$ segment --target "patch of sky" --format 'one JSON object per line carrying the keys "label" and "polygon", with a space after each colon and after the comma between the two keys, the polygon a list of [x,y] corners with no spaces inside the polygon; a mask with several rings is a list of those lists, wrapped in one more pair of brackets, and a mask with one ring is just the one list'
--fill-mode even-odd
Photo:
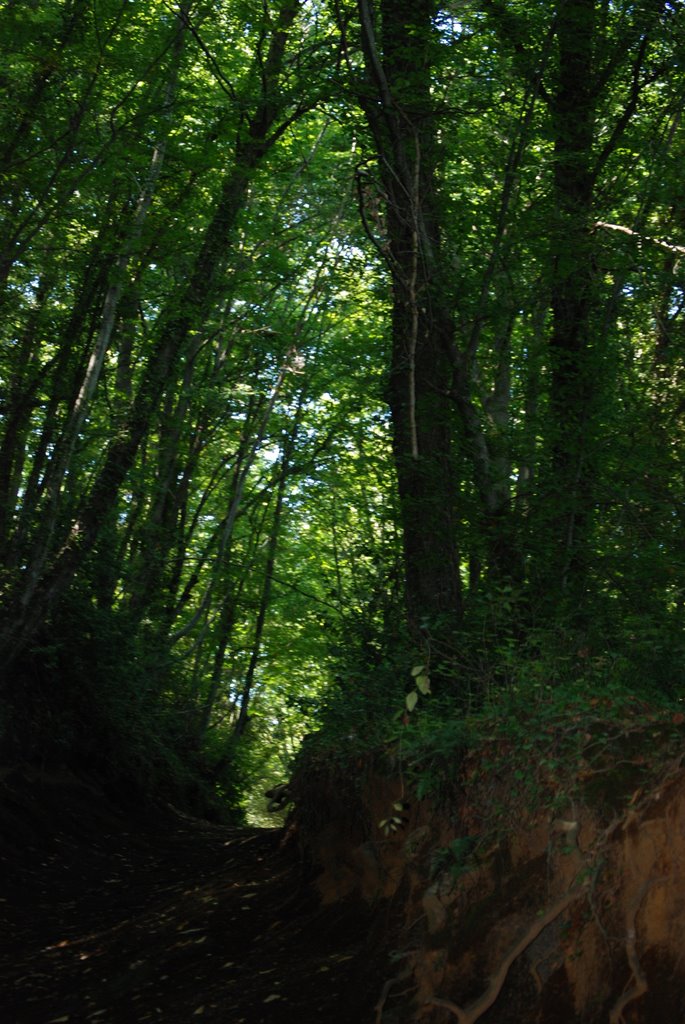
{"label": "patch of sky", "polygon": [[436,29],[441,43],[449,45],[459,39],[463,33],[464,29],[462,24],[456,16],[446,9],[441,9],[433,19],[433,23]]}

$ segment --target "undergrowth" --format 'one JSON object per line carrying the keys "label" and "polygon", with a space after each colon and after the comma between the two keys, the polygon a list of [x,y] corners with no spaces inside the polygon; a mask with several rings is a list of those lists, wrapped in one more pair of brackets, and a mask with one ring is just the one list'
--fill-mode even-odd
{"label": "undergrowth", "polygon": [[[468,699],[460,698],[442,680],[433,693],[429,684],[415,685],[431,678],[431,665],[406,660],[399,688],[397,676],[383,694],[385,701],[392,695],[393,706],[359,730],[353,727],[343,734],[341,725],[362,720],[359,713],[345,718],[341,706],[302,755],[301,765],[313,757],[349,772],[352,757],[373,759],[375,769],[400,778],[414,798],[454,807],[463,793],[480,807],[481,831],[489,835],[518,827],[522,813],[555,812],[571,803],[614,813],[624,808],[681,752],[685,730],[685,706],[671,686],[668,693],[650,686],[629,687],[623,666],[608,657],[593,657],[581,650],[573,662],[560,660],[554,674],[549,660],[541,666],[520,662],[515,678],[511,659],[509,677],[489,678],[486,686],[468,688]],[[366,705],[374,701],[366,694]]]}
{"label": "undergrowth", "polygon": [[168,802],[188,813],[228,821],[240,820],[238,769],[232,757],[220,759],[197,745],[192,694],[161,643],[152,635],[131,636],[127,623],[76,602],[65,606],[61,620],[53,626],[52,635],[61,639],[33,649],[18,663],[0,701],[0,759],[4,764],[31,763],[43,769],[64,768],[99,782],[111,797],[123,803]]}

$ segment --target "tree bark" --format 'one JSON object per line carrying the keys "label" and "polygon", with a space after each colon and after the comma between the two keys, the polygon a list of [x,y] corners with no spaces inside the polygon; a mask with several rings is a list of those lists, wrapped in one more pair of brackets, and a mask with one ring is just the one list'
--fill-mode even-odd
{"label": "tree bark", "polygon": [[442,268],[438,178],[440,155],[436,140],[436,113],[431,95],[430,71],[433,60],[433,18],[438,10],[432,0],[382,0],[376,14],[368,0],[358,0],[366,67],[366,86],[359,95],[374,138],[387,208],[387,259],[392,278],[392,350],[388,392],[393,428],[393,448],[401,507],[408,623],[414,637],[449,633],[461,620],[462,606],[452,454],[453,418],[447,393],[450,374],[449,350],[453,343],[454,325]]}
{"label": "tree bark", "polygon": [[594,61],[596,0],[565,0],[557,9],[557,33],[559,56],[558,84],[552,99],[554,135],[554,176],[555,220],[552,241],[552,283],[551,288],[552,330],[549,349],[551,375],[550,398],[550,470],[557,494],[548,496],[556,511],[553,542],[556,587],[565,593],[573,576],[575,586],[582,588],[584,535],[590,510],[589,491],[591,476],[589,437],[594,370],[590,333],[596,275],[592,223],[594,177],[592,159],[595,124],[596,76]]}

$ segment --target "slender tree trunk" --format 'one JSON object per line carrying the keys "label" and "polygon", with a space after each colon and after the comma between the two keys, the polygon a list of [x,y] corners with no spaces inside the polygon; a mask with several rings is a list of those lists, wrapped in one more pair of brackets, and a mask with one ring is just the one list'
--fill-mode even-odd
{"label": "slender tree trunk", "polygon": [[29,428],[31,414],[37,402],[37,394],[43,374],[37,365],[40,331],[45,315],[45,308],[52,283],[42,278],[36,293],[35,307],[28,319],[17,346],[17,356],[7,392],[3,413],[5,427],[0,444],[0,558],[7,567],[9,560],[9,541],[15,522],[21,483],[27,458],[25,441]]}
{"label": "slender tree trunk", "polygon": [[550,547],[546,555],[556,577],[551,586],[565,594],[573,577],[575,589],[582,591],[584,574],[583,553],[591,508],[592,473],[590,437],[594,381],[597,363],[593,358],[591,327],[596,277],[592,223],[593,191],[594,182],[592,156],[595,123],[596,77],[594,62],[596,0],[568,0],[558,5],[557,32],[559,55],[558,86],[551,102],[555,135],[554,168],[555,221],[552,242],[552,330],[549,349],[551,375],[549,418],[550,429],[551,475],[556,493],[547,498],[555,511]]}
{"label": "slender tree trunk", "polygon": [[235,596],[229,591],[223,602],[219,618],[217,631],[218,635],[213,657],[211,674],[209,687],[202,705],[198,727],[198,743],[201,744],[210,726],[212,715],[221,691],[223,672],[226,659],[226,653],[232,637],[233,628],[236,618],[236,605]]}
{"label": "slender tree trunk", "polygon": [[[87,333],[89,322],[105,287],[106,269],[102,256],[103,241],[110,232],[105,226],[93,244],[91,256],[84,261],[84,270],[76,289],[77,298],[71,311],[57,337],[56,355],[42,366],[35,368],[35,372],[25,384],[25,400],[30,408],[34,389],[40,387],[46,390],[48,396],[41,414],[40,435],[31,453],[30,464],[22,484],[23,492],[20,509],[18,509],[13,530],[5,537],[5,562],[9,567],[26,564],[25,593],[36,582],[40,573],[38,566],[46,560],[39,555],[47,546],[46,535],[52,531],[52,519],[50,515],[42,516],[50,477],[50,454],[59,448],[62,422],[61,408],[65,402],[71,376],[72,347],[75,340]],[[3,439],[3,459],[15,460],[22,454],[11,450],[11,438]]]}
{"label": "slender tree trunk", "polygon": [[216,302],[218,283],[228,263],[231,235],[237,217],[245,202],[251,178],[260,162],[284,129],[299,112],[292,114],[279,124],[287,98],[280,93],[280,83],[289,31],[299,10],[299,0],[284,0],[266,50],[259,58],[261,91],[236,146],[234,166],[225,176],[214,215],[206,231],[186,288],[173,311],[168,313],[153,346],[128,414],[118,434],[108,448],[88,496],[74,520],[67,539],[48,568],[29,580],[18,603],[18,612],[8,626],[0,644],[0,654],[5,664],[5,671],[33,636],[53,604],[64,591],[95,544],[101,527],[116,501],[120,489],[135,461],[137,453],[148,431],[164,390],[193,331],[198,330]]}
{"label": "slender tree trunk", "polygon": [[[122,243],[122,250],[114,264],[104,298],[99,326],[93,347],[88,358],[85,372],[61,435],[52,442],[50,458],[42,478],[41,487],[50,496],[41,516],[40,546],[35,545],[27,572],[27,586],[22,596],[22,602],[27,605],[32,595],[32,587],[36,585],[52,552],[52,540],[62,513],[62,490],[65,477],[69,472],[79,437],[97,387],[114,331],[130,261],[139,242],[150,208],[162,169],[173,110],[177,81],[177,65],[183,45],[183,32],[179,31],[172,55],[169,76],[164,93],[164,118],[162,131],[153,151],[146,181],[137,201],[132,220]],[[66,344],[62,350],[65,355],[70,351]]]}
{"label": "slender tree trunk", "polygon": [[267,550],[263,584],[255,626],[251,657],[247,668],[240,699],[240,708],[233,735],[238,738],[244,734],[248,723],[248,714],[255,676],[261,654],[263,633],[269,607],[283,512],[286,486],[290,471],[290,462],[298,431],[300,412],[303,395],[300,395],[300,402],[290,433],[287,438],[282,452],[273,517]]}

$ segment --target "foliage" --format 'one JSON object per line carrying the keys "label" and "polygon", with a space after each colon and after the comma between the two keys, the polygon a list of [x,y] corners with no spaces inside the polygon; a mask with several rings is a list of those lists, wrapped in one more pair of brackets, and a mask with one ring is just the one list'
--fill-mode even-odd
{"label": "foliage", "polygon": [[471,870],[472,856],[476,842],[476,838],[469,836],[463,836],[453,840],[445,847],[439,848],[434,852],[431,862],[431,876],[435,877],[447,873],[454,882],[463,874]]}
{"label": "foliage", "polygon": [[286,777],[303,736],[318,730],[320,749],[344,754],[392,748],[423,795],[450,789],[468,752],[488,743],[536,762],[518,781],[544,791],[544,770],[567,789],[585,754],[575,723],[594,735],[593,700],[606,700],[608,748],[630,735],[640,700],[676,715],[682,683],[685,571],[683,543],[683,115],[683,9],[675,3],[460,4],[458,12],[432,3],[270,3],[254,9],[240,0],[159,2],[48,0],[40,5],[7,3],[0,12],[0,114],[3,186],[0,207],[0,636],[2,757],[66,760],[196,808],[217,801],[261,815],[261,790]]}
{"label": "foliage", "polygon": [[529,678],[492,691],[480,707],[469,710],[438,701],[429,701],[406,724],[396,743],[393,771],[399,771],[418,799],[429,798],[455,807],[461,790],[467,789],[470,805],[480,807],[479,840],[488,844],[497,833],[518,827],[522,813],[558,812],[584,803],[611,811],[624,807],[670,763],[678,760],[685,720],[680,699],[668,699],[651,687],[636,688],[616,678],[614,666],[599,658],[585,662],[573,678]]}

